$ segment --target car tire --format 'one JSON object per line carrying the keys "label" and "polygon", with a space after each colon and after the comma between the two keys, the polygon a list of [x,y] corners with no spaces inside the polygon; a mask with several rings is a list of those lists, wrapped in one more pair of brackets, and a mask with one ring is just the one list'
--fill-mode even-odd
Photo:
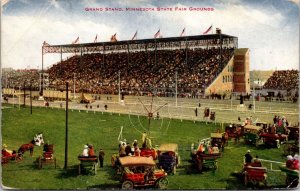
{"label": "car tire", "polygon": [[166,189],[168,185],[168,183],[169,183],[167,178],[165,177],[160,178],[159,180],[157,180],[156,184],[156,188],[161,189]]}
{"label": "car tire", "polygon": [[133,182],[128,180],[127,180],[123,182],[122,185],[122,189],[127,190],[132,190],[134,186]]}

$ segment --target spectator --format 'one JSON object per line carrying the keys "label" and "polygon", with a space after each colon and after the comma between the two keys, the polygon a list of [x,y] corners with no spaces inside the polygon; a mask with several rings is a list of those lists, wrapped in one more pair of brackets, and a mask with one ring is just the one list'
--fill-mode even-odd
{"label": "spectator", "polygon": [[253,158],[250,153],[250,151],[249,149],[245,155],[245,163],[247,164],[252,163],[252,160]]}
{"label": "spectator", "polygon": [[102,167],[103,169],[103,165],[105,153],[103,149],[101,148],[100,147],[99,154],[99,159],[100,165],[99,163],[101,169]]}

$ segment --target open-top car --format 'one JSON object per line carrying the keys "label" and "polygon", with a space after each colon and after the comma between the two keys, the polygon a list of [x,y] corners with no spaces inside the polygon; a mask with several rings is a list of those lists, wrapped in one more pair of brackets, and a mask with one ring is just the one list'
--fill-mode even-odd
{"label": "open-top car", "polygon": [[244,142],[247,144],[255,144],[253,145],[258,146],[260,140],[260,136],[259,136],[262,131],[262,127],[260,126],[250,125],[246,125],[244,128]]}
{"label": "open-top car", "polygon": [[211,133],[211,144],[209,145],[217,145],[220,151],[224,151],[225,144],[227,143],[228,139],[228,135],[225,131],[225,133],[220,133],[216,132],[218,133]]}
{"label": "open-top car", "polygon": [[160,169],[155,169],[156,165],[152,157],[137,157],[128,156],[124,157],[120,157],[119,160],[121,166],[122,172],[121,183],[122,181],[122,189],[130,190],[134,188],[135,187],[139,187],[154,186],[157,188],[162,189],[166,189],[168,184],[167,174],[164,170]]}
{"label": "open-top car", "polygon": [[162,168],[168,173],[170,174],[170,173],[174,174],[176,173],[176,169],[178,166],[180,162],[180,157],[178,154],[178,145],[173,143],[170,143],[166,144],[161,144],[157,151],[158,155],[158,166]]}

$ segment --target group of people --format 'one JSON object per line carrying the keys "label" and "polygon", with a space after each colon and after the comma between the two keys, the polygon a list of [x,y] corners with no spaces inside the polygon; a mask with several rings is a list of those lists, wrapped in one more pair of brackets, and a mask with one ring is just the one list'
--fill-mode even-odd
{"label": "group of people", "polygon": [[209,154],[216,154],[220,153],[219,148],[217,144],[215,144],[212,146],[211,146],[208,144],[203,143],[201,142],[198,147],[196,152],[198,153]]}
{"label": "group of people", "polygon": [[245,157],[245,165],[248,166],[260,167],[262,166],[261,162],[258,157],[258,156],[257,154],[255,158],[252,157],[251,152],[252,151],[248,150],[244,157]]}
{"label": "group of people", "polygon": [[125,141],[127,140],[125,138],[124,141],[120,141],[119,144],[119,155],[120,157],[129,156],[140,156],[140,152],[141,152],[138,145],[138,141],[136,140],[134,140],[132,144],[131,144]]}
{"label": "group of people", "polygon": [[297,70],[291,69],[293,70],[283,70],[275,71],[272,75],[263,86],[266,89],[288,89],[286,90],[294,89],[298,89],[299,87],[299,81],[298,83],[299,75],[299,71]]}
{"label": "group of people", "polygon": [[[121,83],[121,88],[124,94],[139,95],[147,94],[153,88],[158,88],[158,96],[174,96],[175,78],[175,74],[177,71],[178,83],[178,91],[184,93],[188,93],[192,96],[196,96],[198,89],[206,88],[222,69],[222,65],[228,61],[233,54],[233,49],[224,48],[220,57],[220,49],[215,47],[207,49],[198,48],[194,49],[160,50],[154,51],[154,50],[131,52],[130,53],[117,51],[104,54],[100,53],[86,54],[80,56],[76,55],[70,58],[52,66],[48,71],[51,85],[56,86],[64,85],[68,81],[72,87],[74,80],[74,75],[76,79],[75,82],[76,92],[83,90],[90,93],[107,94],[116,94],[118,91],[118,76],[120,71]],[[223,62],[221,63],[221,57]]]}
{"label": "group of people", "polygon": [[[80,156],[81,157],[88,157],[93,158],[97,157],[95,153],[94,146],[91,144],[85,144],[82,153]],[[98,165],[102,168],[103,166],[105,153],[103,149],[101,148],[100,147],[98,157],[100,164]]]}
{"label": "group of people", "polygon": [[293,170],[299,170],[299,158],[298,154],[295,154],[294,157],[290,155],[287,156],[286,167]]}

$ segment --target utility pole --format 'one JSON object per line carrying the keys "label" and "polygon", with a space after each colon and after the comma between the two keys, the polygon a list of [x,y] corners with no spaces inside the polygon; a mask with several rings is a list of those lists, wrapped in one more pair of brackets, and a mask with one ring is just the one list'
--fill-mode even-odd
{"label": "utility pole", "polygon": [[64,169],[67,170],[68,160],[68,82],[66,82],[66,127],[65,131],[66,129],[65,134],[65,158]]}

